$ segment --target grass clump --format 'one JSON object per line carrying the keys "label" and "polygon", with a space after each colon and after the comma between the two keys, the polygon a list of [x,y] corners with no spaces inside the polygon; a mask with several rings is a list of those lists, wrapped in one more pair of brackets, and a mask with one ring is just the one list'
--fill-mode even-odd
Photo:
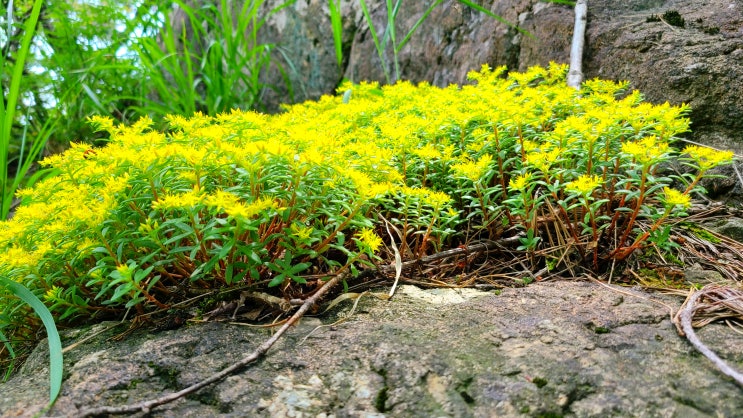
{"label": "grass clump", "polygon": [[676,27],[685,28],[685,19],[681,16],[679,12],[675,10],[669,10],[664,12],[662,18],[669,24]]}
{"label": "grass clump", "polygon": [[[504,67],[469,73],[474,85],[442,87],[404,82],[382,87],[372,83],[341,85],[338,96],[287,107],[284,113],[273,116],[237,110],[217,116],[167,117],[169,128],[163,132],[151,129],[152,123],[147,117],[129,126],[115,125],[109,118],[93,117],[90,122],[109,135],[108,145],[98,148],[76,143],[65,153],[47,158],[42,164],[58,174],[18,193],[23,202],[13,219],[0,224],[0,273],[31,288],[61,320],[119,315],[130,309],[139,314],[170,307],[187,296],[210,289],[246,286],[286,298],[303,297],[330,277],[392,260],[391,239],[405,261],[474,241],[518,237],[530,268],[577,268],[600,272],[646,245],[663,245],[665,220],[683,215],[699,182],[713,166],[729,162],[733,154],[687,146],[680,158],[695,170],[678,176],[665,176],[659,166],[678,154],[669,144],[688,127],[687,106],[645,104],[637,91],[624,95],[627,84],[591,79],[578,91],[565,86],[566,66],[554,64],[507,75]],[[18,338],[30,335],[37,325],[26,309],[8,293],[0,293],[4,334]]]}

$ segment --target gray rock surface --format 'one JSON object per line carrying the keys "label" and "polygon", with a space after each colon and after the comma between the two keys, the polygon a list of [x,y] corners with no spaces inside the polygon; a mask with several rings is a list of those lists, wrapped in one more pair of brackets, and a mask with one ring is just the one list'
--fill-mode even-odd
{"label": "gray rock surface", "polygon": [[[318,318],[307,318],[269,351],[268,356],[251,367],[189,397],[152,410],[152,417],[535,417],[737,417],[743,410],[743,389],[717,371],[676,332],[664,303],[677,308],[680,299],[627,289],[622,294],[592,282],[546,282],[519,289],[504,289],[500,294],[450,290],[421,290],[405,285],[391,302],[365,297],[346,322],[316,329],[319,324],[332,324],[351,310],[343,305]],[[183,388],[241,359],[270,335],[269,331],[237,325],[206,323],[154,334],[141,330],[120,343],[107,339],[122,329],[109,331],[70,351],[65,358],[66,372],[62,395],[50,416],[74,416],[84,407],[132,403]],[[46,392],[45,348],[41,344],[20,374],[0,386],[0,410],[5,417],[31,416],[43,406]],[[743,369],[743,337],[724,326],[711,324],[700,331],[700,338],[738,370]],[[93,332],[102,325],[84,331],[66,332],[67,345]]]}
{"label": "gray rock surface", "polygon": [[710,229],[716,232],[729,237],[739,242],[743,242],[743,219],[734,217],[727,217],[729,218],[721,219],[711,222],[707,225]]}
{"label": "gray rock surface", "polygon": [[[743,102],[739,99],[743,86],[743,3],[739,0],[591,0],[589,10],[584,69],[587,78],[597,77],[630,81],[630,87],[642,91],[650,102],[692,105],[693,134],[692,139],[725,148],[743,151]],[[574,16],[571,6],[544,3],[534,0],[486,0],[477,3],[529,33],[525,34],[517,29],[461,5],[456,0],[445,0],[430,15],[399,54],[401,78],[416,82],[425,80],[439,86],[466,82],[466,73],[486,63],[492,66],[506,65],[510,68],[522,70],[533,65],[546,65],[551,61],[568,63]],[[383,69],[367,25],[364,21],[357,1],[343,0],[345,62],[337,67],[326,2],[318,0],[300,0],[270,18],[263,29],[264,40],[278,44],[295,70],[292,76],[297,101],[331,93],[343,77],[353,80],[385,80]],[[431,2],[403,1],[399,11],[396,27],[399,40],[412,27]],[[386,8],[382,0],[367,0],[378,33],[383,34],[386,23]],[[678,11],[686,23],[684,28],[672,26],[662,21],[647,22],[652,15],[660,16],[667,11]],[[274,106],[287,96],[280,91],[268,93],[266,100]],[[282,85],[278,72],[273,72],[271,82],[276,86]],[[387,49],[388,70],[392,72],[392,53]],[[274,6],[282,0],[270,0],[267,5]]]}

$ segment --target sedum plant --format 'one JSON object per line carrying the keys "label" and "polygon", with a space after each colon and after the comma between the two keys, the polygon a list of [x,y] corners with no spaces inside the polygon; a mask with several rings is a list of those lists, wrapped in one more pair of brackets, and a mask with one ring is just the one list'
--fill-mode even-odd
{"label": "sedum plant", "polygon": [[[683,215],[700,180],[712,167],[730,162],[733,154],[689,146],[680,153],[670,146],[678,134],[688,130],[687,107],[644,103],[639,92],[625,92],[627,84],[591,79],[578,91],[565,86],[567,66],[552,64],[548,68],[534,67],[523,73],[507,73],[504,67],[469,73],[473,85],[441,87],[403,82],[384,87],[371,83],[341,85],[338,96],[287,107],[284,113],[272,116],[237,110],[215,116],[167,116],[168,129],[158,132],[147,117],[127,127],[100,116],[90,122],[109,137],[106,147],[73,144],[68,151],[42,161],[59,174],[18,193],[23,202],[12,219],[0,224],[0,273],[30,288],[60,320],[163,309],[205,289],[244,286],[288,298],[300,297],[331,277],[345,271],[355,272],[392,259],[388,245],[408,260],[474,241],[518,238],[534,268],[583,268],[599,273],[646,246],[662,244],[666,220]],[[28,311],[8,293],[0,293],[4,335],[17,338],[31,333],[35,324]],[[678,154],[693,170],[677,175],[666,174],[660,166]]]}

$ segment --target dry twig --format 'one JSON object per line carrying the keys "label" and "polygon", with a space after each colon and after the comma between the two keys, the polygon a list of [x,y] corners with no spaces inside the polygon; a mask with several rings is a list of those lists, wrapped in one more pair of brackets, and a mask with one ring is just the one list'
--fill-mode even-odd
{"label": "dry twig", "polygon": [[694,331],[694,316],[698,314],[705,317],[696,322],[697,326],[702,326],[714,320],[729,317],[741,318],[743,314],[743,291],[724,286],[710,285],[698,291],[691,293],[673,319],[680,334],[685,336],[696,349],[714,363],[718,369],[735,380],[739,385],[743,386],[743,374],[733,369],[711,350],[703,344]]}
{"label": "dry twig", "polygon": [[147,413],[153,408],[168,403],[185,396],[222,379],[239,370],[263,356],[278,339],[317,302],[329,290],[347,276],[339,274],[327,282],[311,296],[307,298],[294,315],[271,337],[250,354],[231,366],[201,381],[178,392],[169,394],[158,398],[131,405],[116,407],[102,407],[89,409],[81,411],[79,417],[89,417],[107,414],[127,414],[139,412]]}

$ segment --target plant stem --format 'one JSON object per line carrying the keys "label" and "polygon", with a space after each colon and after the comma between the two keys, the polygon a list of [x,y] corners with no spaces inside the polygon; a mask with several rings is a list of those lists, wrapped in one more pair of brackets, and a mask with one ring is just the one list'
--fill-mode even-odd
{"label": "plant stem", "polygon": [[624,231],[615,249],[612,253],[612,256],[621,249],[632,230],[637,217],[642,207],[645,196],[645,191],[646,179],[649,167],[646,163],[642,169],[639,190],[639,194],[633,211],[627,223]]}

